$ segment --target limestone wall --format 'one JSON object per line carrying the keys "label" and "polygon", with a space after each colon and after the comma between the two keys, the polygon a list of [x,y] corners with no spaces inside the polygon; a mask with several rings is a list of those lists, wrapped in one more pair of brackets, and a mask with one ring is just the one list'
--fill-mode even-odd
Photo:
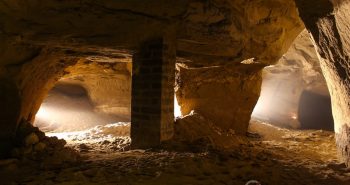
{"label": "limestone wall", "polygon": [[312,36],[320,60],[321,68],[325,77],[331,96],[333,117],[335,125],[335,129],[339,151],[343,159],[348,166],[350,165],[350,153],[348,149],[350,141],[349,137],[350,117],[350,68],[349,64],[350,48],[349,38],[350,28],[350,16],[349,12],[350,8],[350,4],[348,1],[324,0],[318,1],[316,9],[312,1],[305,1],[297,0],[296,2],[300,12],[300,16],[304,22],[307,29]]}
{"label": "limestone wall", "polygon": [[199,113],[225,131],[231,130],[233,132],[240,134],[245,134],[247,130],[252,110],[255,106],[257,99],[259,98],[261,82],[262,81],[261,74],[262,66],[258,64],[239,64],[241,65],[203,67],[201,68],[194,68],[178,67],[176,96],[183,115],[189,114],[193,110]]}
{"label": "limestone wall", "polygon": [[131,107],[131,69],[132,65],[131,62],[113,62],[115,63],[107,62],[95,62],[84,60],[80,60],[77,64],[66,69],[69,74],[67,74],[60,80],[63,82],[67,82],[77,84],[83,86],[87,91],[89,98],[93,102],[96,112],[104,113],[116,116],[121,119],[117,121],[130,121]]}

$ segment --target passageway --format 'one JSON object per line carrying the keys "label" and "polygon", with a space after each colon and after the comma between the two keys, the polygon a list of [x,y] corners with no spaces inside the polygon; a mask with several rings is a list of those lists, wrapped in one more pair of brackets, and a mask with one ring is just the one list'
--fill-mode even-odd
{"label": "passageway", "polygon": [[334,0],[267,0],[251,1],[239,0],[117,1],[112,0],[48,1],[2,0],[0,5],[0,175],[2,184],[213,184],[308,184],[346,185],[350,183],[350,115],[350,68],[348,64],[350,53],[350,2]]}
{"label": "passageway", "polygon": [[263,78],[261,94],[252,114],[252,119],[267,122],[276,126],[284,128],[301,129],[316,129],[334,131],[334,124],[330,96],[327,85],[320,67],[319,61],[314,47],[308,33],[304,30],[296,39],[290,48],[278,62],[274,65],[266,67],[263,71]]}

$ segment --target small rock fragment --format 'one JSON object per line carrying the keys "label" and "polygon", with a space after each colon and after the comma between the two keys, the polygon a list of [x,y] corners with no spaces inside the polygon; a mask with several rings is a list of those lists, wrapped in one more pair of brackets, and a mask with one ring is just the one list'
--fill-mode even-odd
{"label": "small rock fragment", "polygon": [[79,149],[84,150],[88,150],[91,148],[89,147],[85,144],[80,144],[79,147]]}
{"label": "small rock fragment", "polygon": [[35,143],[34,150],[39,152],[44,150],[46,148],[46,144],[42,142],[40,142],[36,144]]}
{"label": "small rock fragment", "polygon": [[35,144],[39,142],[39,138],[38,137],[35,133],[33,133],[29,134],[27,137],[26,135],[25,141],[25,145],[28,146]]}

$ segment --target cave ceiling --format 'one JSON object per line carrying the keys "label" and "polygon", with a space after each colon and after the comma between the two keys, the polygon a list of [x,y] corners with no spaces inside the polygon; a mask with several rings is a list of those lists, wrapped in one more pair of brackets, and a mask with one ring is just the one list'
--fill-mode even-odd
{"label": "cave ceiling", "polygon": [[1,65],[19,64],[31,60],[40,54],[41,48],[49,48],[54,51],[59,50],[66,56],[87,58],[98,61],[129,61],[133,53],[142,41],[152,38],[167,35],[175,35],[173,43],[177,45],[177,55],[190,61],[200,63],[240,62],[245,59],[254,58],[259,62],[267,65],[276,62],[289,47],[292,42],[304,27],[298,16],[294,1],[290,0],[179,0],[175,1],[165,0],[150,0],[146,1],[134,0],[126,1],[116,0],[101,0],[97,1],[91,0],[70,1],[64,0],[2,0],[0,4],[0,55],[2,59]]}

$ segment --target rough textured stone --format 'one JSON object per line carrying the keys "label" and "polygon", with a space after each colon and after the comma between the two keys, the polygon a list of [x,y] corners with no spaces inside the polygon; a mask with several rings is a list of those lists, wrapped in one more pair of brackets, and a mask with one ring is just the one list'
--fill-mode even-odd
{"label": "rough textured stone", "polygon": [[[192,145],[196,145],[201,146],[202,150],[215,148],[218,149],[227,149],[235,147],[239,144],[236,137],[235,131],[232,129],[222,129],[218,124],[213,122],[205,117],[193,111],[191,113],[181,118],[176,119],[175,128],[174,141],[188,144]],[[200,145],[206,145],[206,148]]]}
{"label": "rough textured stone", "polygon": [[40,143],[35,144],[34,149],[35,151],[40,152],[44,151],[44,150],[46,146],[46,144],[42,142],[38,142]]}
{"label": "rough textured stone", "polygon": [[[305,1],[297,0],[296,2],[299,9],[300,15],[304,22],[306,27],[311,34],[319,56],[322,70],[326,80],[331,95],[333,116],[335,124],[335,133],[342,135],[346,135],[349,133],[343,129],[349,127],[350,121],[350,69],[349,64],[350,48],[349,37],[350,29],[350,14],[348,13],[350,9],[350,3],[347,1],[336,1],[322,0],[317,3],[317,9],[311,1]],[[349,167],[349,162],[350,152],[347,148],[346,136],[342,136],[337,140],[338,146],[343,158]]]}
{"label": "rough textured stone", "polygon": [[60,81],[66,83],[80,85],[87,91],[89,98],[94,105],[96,111],[120,117],[121,121],[130,121],[131,107],[131,72],[132,70],[131,59],[124,62],[93,61],[80,59],[76,65],[69,67],[65,70],[70,74],[65,75]]}
{"label": "rough textured stone", "polygon": [[38,137],[35,133],[32,133],[27,136],[26,137],[24,141],[26,146],[30,146],[35,144],[39,142],[39,138]]}
{"label": "rough textured stone", "polygon": [[189,1],[188,7],[184,16],[184,23],[179,32],[178,48],[180,56],[186,56],[198,62],[213,63],[220,61],[231,62],[240,62],[246,59],[255,58],[261,62],[267,64],[275,63],[287,50],[294,39],[299,33],[303,27],[295,10],[295,1],[283,0],[254,1],[236,0],[211,0],[209,1]]}
{"label": "rough textured stone", "polygon": [[183,115],[189,114],[193,110],[194,110],[213,122],[220,128],[226,131],[230,129],[234,130],[237,134],[245,134],[247,130],[252,111],[260,94],[261,79],[261,71],[264,66],[257,64],[239,64],[241,65],[202,67],[204,68],[190,68],[178,66],[178,71],[176,79],[177,87],[176,95]]}
{"label": "rough textured stone", "polygon": [[341,158],[344,160],[345,164],[350,164],[350,157],[349,153],[350,147],[350,129],[347,125],[343,125],[342,129],[341,127],[339,133],[336,133],[335,137],[337,144],[338,150]]}
{"label": "rough textured stone", "polygon": [[[267,63],[275,62],[286,51],[296,35],[300,32],[303,26],[298,16],[294,0],[270,0],[264,1],[226,0],[217,0],[201,1],[195,0],[161,1],[157,0],[124,2],[110,0],[95,2],[84,0],[80,2],[60,2],[49,0],[45,2],[37,1],[5,0],[0,7],[3,37],[8,38],[3,44],[11,47],[3,52],[5,56],[13,55],[17,51],[23,51],[24,57],[9,57],[11,62],[17,62],[35,55],[38,49],[34,46],[18,47],[16,43],[34,43],[55,46],[61,49],[74,50],[75,54],[88,55],[87,49],[95,52],[89,53],[98,56],[117,56],[118,50],[116,46],[127,48],[137,47],[140,42],[156,35],[163,35],[169,24],[177,25],[178,34],[178,50],[185,55],[211,56],[238,62],[248,58],[257,57]],[[105,48],[97,48],[96,45],[101,45],[110,49],[107,54]]]}
{"label": "rough textured stone", "polygon": [[[323,95],[327,95],[329,94],[327,86],[320,66],[320,62],[314,46],[309,33],[305,30],[300,33],[286,53],[282,57],[279,61],[276,67],[280,67],[281,73],[285,72],[286,73],[290,72],[295,73],[295,77],[299,76],[302,80],[303,89],[315,92]],[[273,71],[274,68],[272,68],[271,73],[277,72],[279,71]]]}

